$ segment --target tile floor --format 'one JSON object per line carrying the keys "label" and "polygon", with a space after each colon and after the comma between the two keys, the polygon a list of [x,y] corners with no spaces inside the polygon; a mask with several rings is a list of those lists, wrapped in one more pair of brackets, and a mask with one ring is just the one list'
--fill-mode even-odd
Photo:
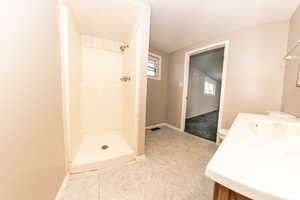
{"label": "tile floor", "polygon": [[201,138],[207,139],[212,141],[216,141],[217,129],[218,124],[218,120],[219,110],[201,115],[187,119],[186,118],[185,131],[196,136],[203,137]]}
{"label": "tile floor", "polygon": [[62,197],[60,200],[208,200],[212,199],[213,187],[213,182],[204,175],[205,168],[216,149],[215,144],[211,142],[189,134],[176,131],[164,126],[161,130],[153,132],[147,130],[146,139],[146,154],[147,158],[143,161],[131,163],[121,166],[80,174],[71,175]]}

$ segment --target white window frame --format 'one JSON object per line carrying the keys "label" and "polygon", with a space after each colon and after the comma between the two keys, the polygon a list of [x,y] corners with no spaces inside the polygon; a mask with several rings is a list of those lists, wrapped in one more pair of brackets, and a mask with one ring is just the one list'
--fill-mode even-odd
{"label": "white window frame", "polygon": [[[204,83],[204,91],[203,89],[204,93],[204,96],[216,96],[216,92],[217,82],[213,79],[208,76],[205,76]],[[206,91],[206,87],[205,87],[207,83],[213,85],[213,94],[209,93]]]}
{"label": "white window frame", "polygon": [[[162,56],[156,54],[151,52],[149,52],[149,56],[151,56],[155,57],[159,59],[158,72],[157,70],[158,75],[156,76],[151,76],[147,75],[147,78],[157,80],[161,80],[161,71],[162,63],[161,65],[162,61]],[[148,72],[148,69],[147,70]]]}

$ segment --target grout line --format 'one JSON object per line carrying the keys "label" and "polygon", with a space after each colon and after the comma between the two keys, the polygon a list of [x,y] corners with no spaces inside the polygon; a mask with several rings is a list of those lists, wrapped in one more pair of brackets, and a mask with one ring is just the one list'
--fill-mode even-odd
{"label": "grout line", "polygon": [[97,186],[98,190],[98,195],[97,193],[98,197],[97,199],[100,200],[101,198],[100,199],[101,195],[101,191],[100,184],[101,175],[99,174],[97,174],[97,180],[98,188]]}

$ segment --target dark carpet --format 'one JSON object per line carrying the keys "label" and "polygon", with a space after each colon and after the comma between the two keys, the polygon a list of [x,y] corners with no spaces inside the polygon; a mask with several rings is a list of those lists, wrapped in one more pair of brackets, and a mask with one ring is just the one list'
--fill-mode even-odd
{"label": "dark carpet", "polygon": [[207,140],[216,141],[217,130],[218,122],[218,118],[219,110],[201,115],[187,119],[186,118],[185,131],[196,136],[198,136],[207,139]]}

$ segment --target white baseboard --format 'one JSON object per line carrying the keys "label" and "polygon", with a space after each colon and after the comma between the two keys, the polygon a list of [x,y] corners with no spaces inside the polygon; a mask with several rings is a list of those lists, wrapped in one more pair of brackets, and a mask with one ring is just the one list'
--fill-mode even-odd
{"label": "white baseboard", "polygon": [[219,109],[220,108],[216,107],[212,109],[207,111],[194,114],[186,117],[186,119],[192,118],[197,116],[209,113],[215,111]]}
{"label": "white baseboard", "polygon": [[69,178],[69,174],[66,174],[66,175],[60,187],[56,196],[55,200],[59,200],[62,199],[63,192],[67,185]]}
{"label": "white baseboard", "polygon": [[165,126],[173,129],[179,131],[181,131],[181,129],[174,126],[170,124],[164,122],[164,123],[157,124],[155,125],[147,126],[146,129],[152,129],[152,128]]}
{"label": "white baseboard", "polygon": [[156,127],[160,127],[164,125],[166,123],[161,123],[159,124],[151,125],[146,127],[146,129],[151,129]]}
{"label": "white baseboard", "polygon": [[183,131],[181,129],[176,127],[172,125],[167,123],[163,123],[163,125],[178,131]]}
{"label": "white baseboard", "polygon": [[[188,133],[183,130],[180,129],[174,126],[167,123],[164,123],[164,125],[170,128],[182,133],[183,134],[185,134],[191,137],[193,137],[197,139],[200,139],[205,140],[205,139],[199,137]],[[216,143],[214,142],[207,140],[206,141],[213,143]]]}
{"label": "white baseboard", "polygon": [[[181,129],[174,126],[170,124],[166,123],[163,123],[159,124],[159,126],[154,126],[157,127],[165,126],[167,127],[182,133],[183,134],[185,134],[191,137],[193,137],[197,139],[199,139],[206,140],[204,139],[199,137],[188,133],[183,130],[181,130]],[[216,143],[208,140],[205,141],[213,143],[215,144]]]}

